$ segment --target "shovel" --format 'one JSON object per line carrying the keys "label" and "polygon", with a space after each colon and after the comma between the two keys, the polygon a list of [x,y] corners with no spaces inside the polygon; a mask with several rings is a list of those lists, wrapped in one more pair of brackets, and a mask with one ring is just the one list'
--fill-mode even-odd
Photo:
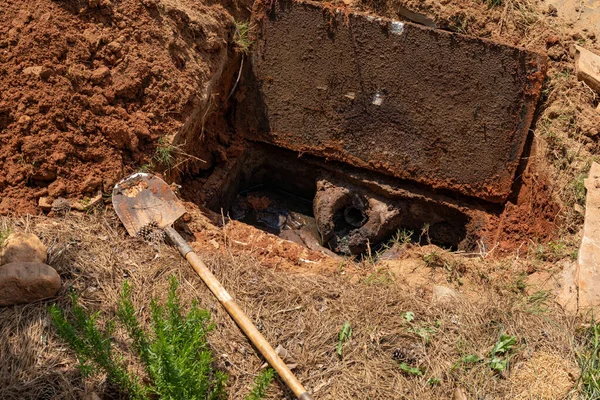
{"label": "shovel", "polygon": [[113,190],[112,201],[116,213],[131,236],[143,236],[155,233],[158,230],[162,230],[217,298],[240,328],[268,362],[277,372],[281,378],[300,400],[312,400],[312,396],[307,392],[299,381],[247,316],[239,307],[225,289],[184,239],[173,229],[172,224],[186,212],[168,184],[154,175],[145,173],[136,173],[118,183]]}

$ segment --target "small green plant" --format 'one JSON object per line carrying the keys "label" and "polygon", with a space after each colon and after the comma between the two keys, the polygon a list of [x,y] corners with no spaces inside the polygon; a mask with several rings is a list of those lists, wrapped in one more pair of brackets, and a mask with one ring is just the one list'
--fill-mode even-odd
{"label": "small green plant", "polygon": [[592,319],[589,326],[579,332],[578,337],[579,344],[577,354],[578,362],[580,369],[580,375],[579,379],[580,387],[580,398],[585,399],[596,399],[600,398],[600,324]]}
{"label": "small green plant", "polygon": [[259,400],[263,399],[266,395],[266,391],[268,387],[272,382],[275,375],[275,371],[271,368],[266,368],[255,380],[254,385],[251,391],[245,398],[245,400]]}
{"label": "small green plant", "polygon": [[404,318],[407,322],[411,323],[410,322],[414,321],[415,316],[414,312],[410,311],[404,313]]}
{"label": "small green plant", "polygon": [[174,153],[175,151],[175,146],[172,145],[167,138],[161,136],[158,141],[154,156],[154,160],[161,166],[167,168],[172,167],[175,161]]}
{"label": "small green plant", "polygon": [[436,251],[433,251],[428,253],[423,256],[423,261],[425,262],[426,266],[432,268],[441,267],[445,266],[442,258],[440,254]]}
{"label": "small green plant", "polygon": [[423,375],[423,371],[419,368],[410,366],[404,362],[402,362],[399,366],[402,372],[408,375],[421,376]]}
{"label": "small green plant", "polygon": [[67,319],[66,313],[56,305],[50,306],[50,314],[58,334],[76,353],[79,363],[79,367],[84,377],[95,375],[101,372],[106,373],[109,380],[117,385],[133,399],[145,399],[148,393],[147,389],[137,378],[127,371],[122,362],[119,361],[113,350],[111,339],[114,329],[114,324],[110,320],[102,330],[97,321],[99,313],[87,314],[83,308],[77,304],[77,296],[72,292],[71,297],[73,306],[71,310],[71,317]]}
{"label": "small green plant", "polygon": [[517,342],[517,337],[509,335],[502,333],[493,348],[490,353],[490,359],[488,363],[489,367],[494,371],[501,372],[507,369],[509,362],[511,356],[514,348]]}
{"label": "small green plant", "polygon": [[433,334],[437,332],[436,329],[430,326],[415,326],[411,328],[410,327],[409,332],[413,333],[421,338],[425,344],[427,344],[431,343],[431,338]]}
{"label": "small green plant", "polygon": [[479,362],[483,360],[477,355],[475,354],[472,354],[464,356],[451,367],[450,372],[454,371],[457,367],[462,366],[468,367]]}
{"label": "small green plant", "polygon": [[151,172],[154,170],[154,165],[151,163],[147,163],[142,165],[141,164],[139,171],[140,172],[146,173]]}
{"label": "small green plant", "polygon": [[525,273],[520,273],[514,284],[512,289],[514,293],[524,293],[527,287],[527,283],[526,278],[527,280],[527,274]]}
{"label": "small green plant", "polygon": [[336,353],[341,357],[342,357],[343,351],[343,346],[346,341],[351,337],[352,333],[352,329],[350,324],[347,320],[343,325],[338,335],[338,341],[336,347]]}
{"label": "small green plant", "polygon": [[549,304],[551,297],[551,292],[546,290],[541,290],[525,298],[525,302],[524,311],[536,315],[547,313],[551,310],[549,308]]}
{"label": "small green plant", "polygon": [[588,173],[583,173],[576,176],[572,183],[572,186],[574,195],[574,199],[576,203],[584,207],[586,202],[586,197],[585,178],[587,178]]}
{"label": "small green plant", "polygon": [[437,386],[441,384],[441,379],[436,377],[432,377],[427,380],[427,384],[431,386]]}
{"label": "small green plant", "polygon": [[250,39],[250,30],[251,30],[249,22],[240,22],[236,21],[235,26],[234,42],[236,47],[241,53],[246,54],[248,53],[253,42]]}
{"label": "small green plant", "polygon": [[126,281],[117,310],[117,319],[126,329],[132,341],[133,356],[138,358],[145,368],[148,378],[148,383],[128,372],[121,355],[114,352],[111,339],[115,326],[111,320],[102,328],[98,322],[99,313],[89,314],[78,304],[76,295],[72,294],[72,306],[69,314],[54,304],[50,309],[50,313],[58,334],[75,352],[80,363],[80,367],[85,377],[103,372],[107,374],[109,380],[117,385],[133,399],[144,399],[151,395],[167,399],[204,399],[217,400],[227,398],[224,388],[228,375],[213,368],[213,355],[207,340],[207,334],[213,329],[208,312],[200,309],[195,302],[185,316],[176,291],[178,286],[177,279],[171,278],[167,302],[163,306],[152,299],[150,310],[151,318],[151,332],[147,332],[141,325],[131,299],[132,289]]}
{"label": "small green plant", "polygon": [[368,285],[389,285],[395,283],[395,275],[385,268],[378,268],[377,270],[368,276],[364,279],[364,283]]}

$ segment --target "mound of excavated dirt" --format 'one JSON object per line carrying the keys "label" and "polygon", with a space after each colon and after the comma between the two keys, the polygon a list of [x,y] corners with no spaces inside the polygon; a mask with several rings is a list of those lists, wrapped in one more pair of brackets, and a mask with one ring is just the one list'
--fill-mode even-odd
{"label": "mound of excavated dirt", "polygon": [[151,162],[158,139],[175,135],[206,96],[209,80],[220,74],[223,63],[227,58],[233,19],[221,5],[206,6],[194,1],[125,0],[113,3],[109,0],[65,1],[40,0],[35,2],[3,1],[0,11],[0,214],[39,212],[35,204],[40,196],[79,198],[100,190],[107,192],[123,176]]}

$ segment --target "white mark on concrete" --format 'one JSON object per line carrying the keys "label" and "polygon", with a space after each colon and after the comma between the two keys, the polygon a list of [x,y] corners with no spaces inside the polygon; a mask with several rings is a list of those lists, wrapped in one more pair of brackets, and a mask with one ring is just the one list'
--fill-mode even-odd
{"label": "white mark on concrete", "polygon": [[382,105],[384,100],[385,96],[378,92],[373,96],[372,103],[373,105],[380,106]]}
{"label": "white mark on concrete", "polygon": [[404,25],[404,23],[397,21],[393,21],[391,22],[390,31],[391,33],[397,35],[401,35],[403,31]]}

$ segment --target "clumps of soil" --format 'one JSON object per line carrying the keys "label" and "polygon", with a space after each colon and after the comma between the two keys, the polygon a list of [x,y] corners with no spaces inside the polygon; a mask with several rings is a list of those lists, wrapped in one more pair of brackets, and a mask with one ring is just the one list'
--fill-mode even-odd
{"label": "clumps of soil", "polygon": [[229,52],[229,40],[235,23],[229,13],[220,5],[205,5],[192,1],[127,0],[116,2],[108,0],[68,1],[41,0],[36,2],[3,2],[0,17],[0,213],[38,213],[37,202],[41,196],[77,198],[110,191],[115,182],[125,175],[154,162],[153,156],[159,137],[168,141],[177,134],[206,97],[209,79],[218,75]]}

